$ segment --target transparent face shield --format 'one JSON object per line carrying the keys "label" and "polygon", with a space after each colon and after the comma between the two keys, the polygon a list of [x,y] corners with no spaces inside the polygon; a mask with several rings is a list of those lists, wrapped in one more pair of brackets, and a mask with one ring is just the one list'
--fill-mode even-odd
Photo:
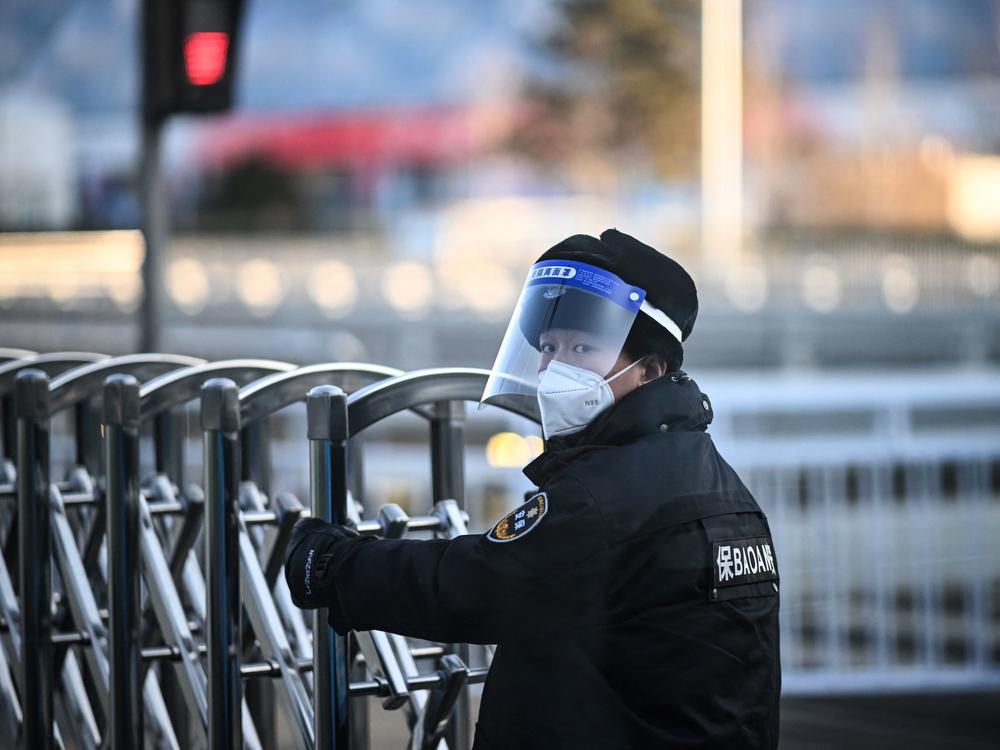
{"label": "transparent face shield", "polygon": [[627,283],[611,272],[589,264],[565,260],[536,262],[531,268],[509,324],[480,403],[519,406],[536,400],[540,373],[554,360],[606,376],[615,364],[634,321],[645,298],[645,290]]}

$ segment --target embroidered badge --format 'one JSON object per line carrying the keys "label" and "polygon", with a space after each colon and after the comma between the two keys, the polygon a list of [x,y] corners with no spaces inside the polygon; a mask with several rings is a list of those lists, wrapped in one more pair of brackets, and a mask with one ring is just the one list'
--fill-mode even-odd
{"label": "embroidered badge", "polygon": [[737,538],[713,542],[713,586],[718,587],[732,586],[765,581],[775,581],[778,577],[771,539],[766,537]]}
{"label": "embroidered badge", "polygon": [[537,494],[522,505],[502,518],[487,534],[487,540],[495,542],[507,542],[512,541],[523,536],[537,526],[547,511],[547,494],[542,492]]}

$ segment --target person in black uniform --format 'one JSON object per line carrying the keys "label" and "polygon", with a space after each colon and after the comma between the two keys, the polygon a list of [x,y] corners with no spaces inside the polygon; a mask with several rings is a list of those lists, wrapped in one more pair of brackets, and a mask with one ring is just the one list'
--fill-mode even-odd
{"label": "person in black uniform", "polygon": [[531,269],[482,399],[486,404],[538,399],[546,450],[523,471],[540,490],[485,533],[448,540],[387,540],[358,536],[350,529],[310,519],[298,523],[286,562],[286,578],[298,607],[327,607],[335,631],[378,629],[435,641],[498,644],[482,697],[474,744],[475,750],[705,748],[776,748],[780,686],[777,560],[766,518],[745,485],[717,451],[706,430],[712,419],[711,401],[682,370],[682,342],[691,332],[698,310],[694,282],[679,264],[624,233],[609,229],[598,238],[577,234],[548,249]]}

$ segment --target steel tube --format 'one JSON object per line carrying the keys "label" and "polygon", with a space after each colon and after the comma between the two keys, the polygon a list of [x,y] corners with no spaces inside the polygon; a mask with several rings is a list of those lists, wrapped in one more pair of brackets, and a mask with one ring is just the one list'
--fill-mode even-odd
{"label": "steel tube", "polygon": [[[310,492],[313,517],[335,523],[344,523],[347,519],[347,442],[348,435],[347,398],[343,391],[335,386],[321,385],[311,389],[307,396],[307,432],[310,443]],[[327,610],[321,609],[314,612],[313,629],[314,636],[313,699],[316,750],[333,750],[347,747],[350,740],[349,703],[349,658],[346,638],[337,635],[328,623]]]}
{"label": "steel tube", "polygon": [[240,583],[238,533],[240,458],[239,437],[240,421],[237,385],[229,379],[215,378],[205,383],[201,390],[201,422],[204,433],[206,514],[205,533],[206,561],[208,694],[209,698],[208,745],[215,750],[242,748],[242,686],[240,672]]}
{"label": "steel tube", "polygon": [[[278,529],[269,554],[264,572],[268,590],[273,591],[279,576],[285,553],[295,525],[299,518],[303,509],[297,498],[289,493],[278,493],[273,502],[277,510],[277,521]],[[246,512],[243,519],[246,523]]]}
{"label": "steel tube", "polygon": [[[101,458],[99,426],[100,414],[97,406],[92,399],[85,398],[75,403],[74,412],[74,437],[76,458],[75,462],[78,467],[84,467],[90,476],[98,476],[100,468]],[[54,408],[50,413],[55,413]]]}
{"label": "steel tube", "polygon": [[302,394],[315,387],[326,385],[338,387],[349,393],[363,387],[387,378],[399,376],[402,372],[395,369],[375,365],[355,363],[328,363],[307,366],[267,375],[245,386],[241,391],[241,424],[249,425],[276,412],[285,407],[303,400]]}
{"label": "steel tube", "polygon": [[[377,382],[351,394],[349,400],[349,418],[353,436],[383,419],[403,410],[421,410],[421,405],[449,401],[479,401],[489,377],[489,371],[466,368],[439,368],[413,371],[407,374]],[[499,405],[500,408],[538,422],[539,416],[536,403],[532,400]]]}
{"label": "steel tube", "polygon": [[430,437],[432,480],[432,498],[434,503],[447,499],[455,499],[461,509],[464,505],[464,403],[455,401],[445,401],[436,404],[430,427],[431,433]]}
{"label": "steel tube", "polygon": [[199,656],[199,647],[193,636],[177,589],[173,581],[167,560],[144,499],[139,499],[141,530],[142,571],[149,594],[149,600],[159,628],[167,642],[177,648],[182,655],[175,668],[191,720],[197,722],[200,738],[204,739],[204,733],[207,729],[208,699],[206,691],[206,679]]}
{"label": "steel tube", "polygon": [[185,479],[183,458],[185,434],[185,414],[181,408],[166,409],[154,417],[153,423],[154,445],[154,456],[156,472],[168,476],[179,487],[184,486]]}
{"label": "steel tube", "polygon": [[[457,401],[444,401],[435,404],[430,429],[432,484],[432,499],[435,504],[445,500],[454,500],[460,509],[464,507],[464,403]],[[463,691],[457,697],[445,734],[448,747],[452,750],[466,750],[470,747],[471,726],[471,708],[467,691]],[[451,644],[451,649],[467,666],[469,659],[469,649],[468,644]]]}
{"label": "steel tube", "polygon": [[185,489],[182,501],[182,516],[180,520],[180,529],[177,534],[173,547],[170,552],[170,566],[172,575],[176,583],[180,585],[183,572],[183,568],[189,553],[194,546],[201,529],[202,522],[204,515],[204,494],[196,484]]}
{"label": "steel tube", "polygon": [[[270,706],[261,705],[259,711],[267,710],[273,719],[274,693],[282,704],[290,724],[293,746],[304,749],[313,746],[314,726],[312,712],[306,688],[301,675],[296,668],[293,655],[274,602],[267,587],[258,557],[248,534],[243,526],[239,539],[241,559],[244,573],[241,588],[248,616],[260,646],[264,662],[274,667],[280,679],[272,692],[270,682],[263,682],[268,688],[268,693],[262,694],[270,699]],[[272,728],[276,722],[270,721]]]}
{"label": "steel tube", "polygon": [[198,397],[202,385],[211,378],[228,378],[241,382],[247,382],[268,373],[289,371],[296,368],[292,364],[267,360],[241,359],[214,362],[173,370],[144,383],[140,389],[142,418],[146,419],[154,417],[165,410],[178,406]]}
{"label": "steel tube", "polygon": [[[53,557],[62,583],[62,598],[74,628],[86,633],[90,644],[102,644],[108,639],[108,629],[102,621],[93,590],[85,572],[73,531],[66,514],[59,491],[50,486],[50,532]],[[110,717],[109,664],[104,648],[85,648],[81,653],[95,691],[99,706],[105,719]]]}
{"label": "steel tube", "polygon": [[109,730],[112,748],[140,747],[143,741],[141,654],[142,607],[140,598],[139,445],[139,382],[132,375],[112,375],[105,380],[104,407],[106,477],[108,596],[110,643],[110,688],[111,698]]}
{"label": "steel tube", "polygon": [[53,747],[53,715],[54,651],[51,638],[52,632],[49,517],[49,380],[43,371],[28,369],[18,374],[15,385],[17,429],[18,558],[22,610],[21,688],[24,747],[45,750]]}
{"label": "steel tube", "polygon": [[[350,687],[350,697],[372,696],[385,697],[390,694],[388,684],[383,680],[371,680],[352,683]],[[441,674],[434,673],[407,678],[407,686],[409,691],[414,692],[432,689],[441,685],[443,681]],[[489,672],[489,667],[469,668],[466,684],[480,684],[485,682]]]}

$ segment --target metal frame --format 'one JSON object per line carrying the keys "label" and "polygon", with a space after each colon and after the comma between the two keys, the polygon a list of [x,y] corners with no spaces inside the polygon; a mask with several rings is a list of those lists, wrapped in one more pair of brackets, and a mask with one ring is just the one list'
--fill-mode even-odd
{"label": "metal frame", "polygon": [[238,536],[240,459],[239,445],[240,418],[237,385],[227,378],[214,378],[205,382],[201,390],[201,423],[204,434],[206,510],[205,514],[207,613],[206,619],[209,714],[208,719],[208,743],[210,748],[237,750],[242,747],[242,681],[240,669],[240,630],[241,626],[239,540]]}
{"label": "metal frame", "polygon": [[142,604],[140,596],[140,570],[139,453],[139,384],[135,376],[115,374],[108,377],[104,389],[105,450],[107,471],[107,544],[110,680],[111,702],[109,728],[111,747],[141,747],[144,742],[141,667]]}
{"label": "metal frame", "polygon": [[49,405],[48,376],[39,369],[20,368],[15,387],[17,430],[17,465],[19,588],[21,603],[21,653],[20,678],[24,746],[46,750],[54,747],[53,724],[54,651],[52,640],[51,587],[49,529]]}

